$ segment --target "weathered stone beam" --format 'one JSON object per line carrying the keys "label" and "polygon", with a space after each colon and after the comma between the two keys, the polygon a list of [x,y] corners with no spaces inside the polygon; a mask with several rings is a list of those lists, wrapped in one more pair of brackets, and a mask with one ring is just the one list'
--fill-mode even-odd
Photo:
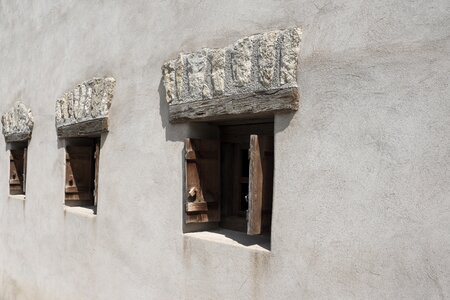
{"label": "weathered stone beam", "polygon": [[25,141],[31,138],[33,128],[34,124],[33,117],[30,109],[25,106],[26,105],[19,101],[15,103],[13,108],[7,112],[3,114],[1,119],[3,128],[2,129],[3,134],[6,142],[18,142]]}
{"label": "weathered stone beam", "polygon": [[297,88],[287,88],[275,90],[254,92],[244,94],[225,96],[204,100],[200,100],[192,102],[175,104],[169,106],[169,120],[174,123],[186,121],[203,121],[229,119],[240,117],[252,117],[265,116],[274,112],[291,111],[298,109],[299,101],[298,92]]}
{"label": "weathered stone beam", "polygon": [[98,136],[102,133],[108,131],[108,118],[100,118],[98,119],[94,119],[81,122],[64,126],[58,127],[57,130],[57,134],[59,138],[83,137],[94,137]]}
{"label": "weathered stone beam", "polygon": [[[184,117],[170,115],[188,107],[190,111],[200,110],[197,115],[202,115],[204,107],[209,102],[220,107],[226,107],[219,101],[232,101],[235,106],[239,106],[236,101],[244,99],[250,95],[258,95],[271,94],[274,90],[291,89],[297,87],[298,54],[301,40],[301,33],[298,27],[281,30],[276,30],[243,38],[230,45],[220,49],[205,48],[195,52],[187,54],[180,53],[178,57],[165,63],[162,68],[164,85],[166,92],[166,99],[169,105],[169,120],[178,121]],[[234,115],[240,112],[230,111],[221,113],[221,115]],[[268,112],[272,106],[274,112],[277,105],[273,103],[265,107]]]}
{"label": "weathered stone beam", "polygon": [[55,114],[55,121],[58,133],[58,137],[76,137],[97,135],[108,130],[108,123],[107,121],[112,100],[115,83],[114,78],[94,78],[91,80],[87,80],[68,91],[60,98],[56,101]]}

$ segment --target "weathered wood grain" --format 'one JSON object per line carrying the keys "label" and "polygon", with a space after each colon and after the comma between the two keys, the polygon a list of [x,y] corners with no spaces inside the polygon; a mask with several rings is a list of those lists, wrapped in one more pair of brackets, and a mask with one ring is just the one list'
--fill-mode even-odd
{"label": "weathered wood grain", "polygon": [[264,179],[262,164],[260,149],[260,143],[258,135],[250,135],[250,147],[249,152],[250,156],[249,175],[249,187],[248,202],[249,206],[248,210],[248,214],[247,235],[256,235],[261,233],[261,217],[262,209],[263,187],[263,177]]}
{"label": "weathered wood grain", "polygon": [[80,137],[93,137],[98,136],[102,133],[108,131],[108,118],[99,118],[97,119],[89,120],[82,122],[68,125],[57,128],[57,134],[59,138]]}
{"label": "weathered wood grain", "polygon": [[15,142],[19,142],[26,141],[30,139],[31,139],[31,132],[29,133],[18,133],[5,136],[5,141],[8,143]]}
{"label": "weathered wood grain", "polygon": [[293,111],[298,110],[299,102],[298,90],[295,86],[294,88],[279,89],[267,91],[244,94],[223,96],[221,97],[177,104],[173,104],[169,106],[169,119],[171,123],[196,120],[197,121],[224,120],[247,116],[256,117],[265,116],[276,112],[287,111]]}

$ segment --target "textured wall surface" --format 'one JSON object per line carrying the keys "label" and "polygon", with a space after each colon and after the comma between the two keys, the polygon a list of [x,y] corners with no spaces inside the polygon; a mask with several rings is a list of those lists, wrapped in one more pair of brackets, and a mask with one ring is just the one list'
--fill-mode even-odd
{"label": "textured wall surface", "polygon": [[[27,200],[8,197],[8,155],[4,140],[0,140],[0,245],[0,299],[398,299],[450,299],[450,55],[450,1],[329,0],[305,1],[198,1],[0,1],[0,113],[9,110],[16,99],[26,99],[34,115],[33,137],[28,146]],[[219,234],[182,233],[182,138],[204,135],[195,125],[169,124],[160,67],[180,52],[191,53],[203,47],[222,48],[245,36],[295,26],[303,29],[298,76],[300,107],[296,113],[275,115],[275,170],[271,250],[243,245]],[[84,79],[111,75],[117,82],[109,115],[109,133],[103,134],[100,157],[98,215],[94,216],[82,210],[64,210],[64,141],[58,141],[55,128],[55,100]]]}

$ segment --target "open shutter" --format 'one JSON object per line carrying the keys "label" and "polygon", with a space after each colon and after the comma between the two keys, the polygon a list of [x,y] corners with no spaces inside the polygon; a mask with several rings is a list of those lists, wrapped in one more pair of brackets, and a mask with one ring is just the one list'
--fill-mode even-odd
{"label": "open shutter", "polygon": [[66,205],[72,206],[81,205],[86,206],[93,205],[94,195],[93,196],[94,188],[93,183],[94,181],[93,146],[66,146],[66,171],[65,194]]}
{"label": "open shutter", "polygon": [[94,205],[97,205],[98,197],[98,182],[99,164],[100,146],[100,142],[97,140],[95,144],[95,153],[94,157],[95,161],[95,180],[94,185],[95,183],[94,192]]}
{"label": "open shutter", "polygon": [[261,233],[261,224],[263,193],[263,170],[260,145],[260,137],[257,135],[250,135],[250,141],[249,156],[250,160],[249,165],[249,185],[248,204],[247,229],[247,234],[252,235],[256,235]]}
{"label": "open shutter", "polygon": [[24,159],[23,161],[24,155],[24,149],[11,149],[10,152],[10,179],[9,177],[10,193],[12,195],[18,195],[23,194],[23,181]]}
{"label": "open shutter", "polygon": [[24,151],[23,154],[23,186],[22,191],[23,189],[23,194],[27,193],[26,192],[26,182],[27,164],[27,148],[24,148],[23,151]]}
{"label": "open shutter", "polygon": [[219,151],[220,147],[219,141],[211,140],[191,139],[189,138],[185,140],[185,213],[186,211],[185,219],[187,223],[218,222],[220,219],[219,203],[220,195],[220,155]]}

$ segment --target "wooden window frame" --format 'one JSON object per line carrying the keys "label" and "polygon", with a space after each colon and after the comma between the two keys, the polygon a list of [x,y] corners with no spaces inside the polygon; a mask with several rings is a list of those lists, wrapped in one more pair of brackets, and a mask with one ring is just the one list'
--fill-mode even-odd
{"label": "wooden window frame", "polygon": [[67,138],[65,148],[65,189],[64,204],[67,206],[75,206],[89,208],[96,212],[98,198],[98,194],[100,145],[101,141],[100,137],[85,137],[81,138]]}
{"label": "wooden window frame", "polygon": [[[249,235],[270,235],[273,196],[274,142],[274,121],[270,120],[253,120],[250,124],[235,122],[223,124],[219,123],[214,124],[220,133],[219,140],[185,139],[185,220],[187,224],[194,223],[213,223],[222,228],[238,231],[245,232]],[[248,187],[248,209],[241,199]],[[211,188],[211,182],[215,182],[216,188]],[[209,160],[209,167],[205,167],[205,161]],[[211,163],[214,155],[217,163]],[[246,175],[245,166],[248,171]],[[249,159],[244,158],[248,155]],[[209,190],[206,194],[205,189]]]}
{"label": "wooden window frame", "polygon": [[25,196],[26,194],[27,162],[28,140],[23,142],[13,142],[9,143],[10,153],[9,179],[9,195],[20,195]]}

